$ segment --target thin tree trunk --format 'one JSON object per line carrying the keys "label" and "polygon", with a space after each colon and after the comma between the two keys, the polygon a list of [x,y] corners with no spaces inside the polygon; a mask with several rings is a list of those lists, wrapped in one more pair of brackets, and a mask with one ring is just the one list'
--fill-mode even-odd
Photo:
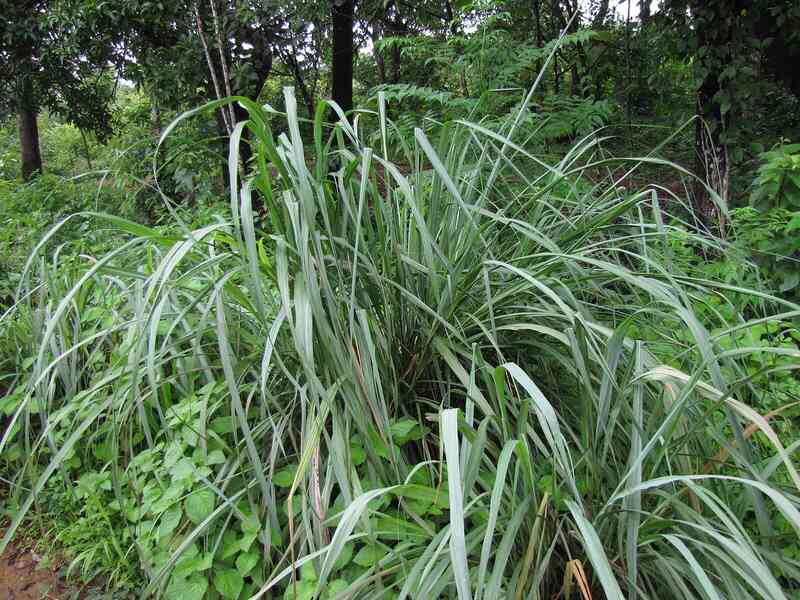
{"label": "thin tree trunk", "polygon": [[626,29],[626,86],[627,90],[626,97],[626,112],[628,125],[630,127],[632,119],[631,94],[632,80],[631,75],[631,0],[627,0]]}
{"label": "thin tree trunk", "polygon": [[455,14],[450,0],[445,0],[444,7],[444,14],[445,18],[449,25],[448,27],[450,35],[456,35],[458,32],[458,22],[455,18]]}
{"label": "thin tree trunk", "polygon": [[[559,23],[561,20],[561,13],[559,4],[559,0],[552,0],[552,19],[553,39],[557,39],[559,36]],[[557,49],[553,56],[554,89],[556,94],[560,94],[560,84],[561,74],[559,70],[558,62],[559,53]]]}
{"label": "thin tree trunk", "polygon": [[640,0],[640,21],[642,25],[646,25],[650,19],[651,13],[651,0]]}
{"label": "thin tree trunk", "polygon": [[84,130],[80,129],[81,136],[85,155],[87,162],[88,167],[90,170],[94,168],[92,164],[90,147]]}
{"label": "thin tree trunk", "polygon": [[40,150],[37,119],[38,111],[34,96],[32,83],[29,77],[24,76],[21,85],[18,107],[18,124],[21,154],[21,172],[23,180],[27,181],[37,174],[41,174],[43,170],[42,161]]}
{"label": "thin tree trunk", "polygon": [[573,63],[571,67],[571,92],[573,96],[581,96],[581,78],[577,64],[578,63]]}
{"label": "thin tree trunk", "polygon": [[151,109],[150,120],[154,131],[159,137],[163,128],[162,116],[160,105],[157,95],[151,92],[150,97]]}
{"label": "thin tree trunk", "polygon": [[296,56],[296,52],[292,51],[292,54],[283,53],[281,59],[287,67],[291,71],[296,84],[308,112],[309,118],[313,118],[315,111],[315,95],[313,91],[306,82],[302,67],[298,62]]}
{"label": "thin tree trunk", "polygon": [[558,55],[557,53],[553,55],[553,61],[554,83],[554,90],[556,95],[560,94],[560,79],[561,75],[558,69]]}
{"label": "thin tree trunk", "polygon": [[[225,47],[221,33],[220,21],[216,9],[216,0],[210,0],[210,4],[214,23],[214,27],[217,40],[225,89],[227,96],[233,96],[230,77],[227,65]],[[236,125],[236,117],[233,105],[229,103],[228,108],[232,127]]]}
{"label": "thin tree trunk", "polygon": [[[697,112],[704,120],[698,119],[695,132],[695,169],[698,176],[704,176],[712,188],[717,192],[724,202],[728,202],[729,186],[729,172],[726,147],[721,140],[721,133],[725,130],[726,116],[722,114],[720,104],[713,99],[721,90],[721,83],[716,69],[708,68],[697,93]],[[695,188],[695,208],[706,225],[712,225],[716,211],[715,204],[705,188],[698,184]],[[697,27],[698,47],[703,47],[707,44],[705,27]],[[723,39],[731,37],[729,29]]]}
{"label": "thin tree trunk", "polygon": [[[697,92],[697,113],[707,120],[697,119],[695,131],[695,170],[697,175],[704,178],[726,203],[729,190],[729,173],[726,149],[720,139],[720,133],[724,128],[724,119],[719,106],[713,99],[720,90],[720,84],[716,72],[710,70]],[[704,186],[698,184],[695,188],[695,209],[707,226],[712,224],[716,212],[715,203]]]}
{"label": "thin tree trunk", "polygon": [[392,75],[392,82],[396,84],[400,82],[401,78],[401,51],[399,45],[394,44],[392,48],[392,64],[393,68]]}
{"label": "thin tree trunk", "polygon": [[378,80],[380,84],[386,83],[386,72],[383,51],[376,48],[376,43],[384,38],[384,27],[381,17],[375,20],[372,31],[373,55],[376,64],[376,68],[378,76]]}
{"label": "thin tree trunk", "polygon": [[541,48],[543,45],[543,36],[541,20],[541,0],[533,0],[532,7],[533,12],[535,21],[535,28],[537,47]]}
{"label": "thin tree trunk", "polygon": [[[390,37],[397,37],[402,36],[406,29],[401,16],[399,8],[394,0],[387,0],[385,11],[387,22],[387,30]],[[400,47],[394,43],[391,49],[392,71],[391,83],[396,84],[400,82],[401,76],[401,52]],[[389,16],[393,10],[394,14]]]}
{"label": "thin tree trunk", "polygon": [[[204,27],[201,15],[199,10],[199,6],[195,4],[195,11],[197,30],[204,52],[207,64],[211,77],[217,101],[223,97],[216,72],[204,32]],[[223,107],[220,111],[226,132],[230,136],[232,132],[232,123],[226,110]]]}
{"label": "thin tree trunk", "polygon": [[600,0],[597,11],[593,20],[592,26],[594,30],[595,29],[601,28],[604,24],[606,20],[608,13],[610,1],[608,0]]}
{"label": "thin tree trunk", "polygon": [[332,93],[333,99],[346,114],[353,109],[353,84],[354,36],[353,28],[354,14],[354,0],[333,0],[332,4],[333,46],[332,75]]}

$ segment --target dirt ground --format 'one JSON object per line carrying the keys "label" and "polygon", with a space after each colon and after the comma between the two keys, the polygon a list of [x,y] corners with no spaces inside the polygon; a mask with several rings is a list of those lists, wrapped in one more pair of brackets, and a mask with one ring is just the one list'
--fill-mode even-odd
{"label": "dirt ground", "polygon": [[28,547],[11,543],[0,557],[0,600],[71,600],[81,598],[80,592],[66,585],[59,574],[60,565],[48,564],[45,558]]}

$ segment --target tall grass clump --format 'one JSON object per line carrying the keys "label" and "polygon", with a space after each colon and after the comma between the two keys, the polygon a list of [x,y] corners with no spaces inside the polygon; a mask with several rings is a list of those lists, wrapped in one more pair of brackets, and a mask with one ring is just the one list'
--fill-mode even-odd
{"label": "tall grass clump", "polygon": [[[796,369],[800,353],[787,347],[726,347],[725,339],[737,330],[800,317],[800,307],[751,292],[778,315],[731,322],[718,311],[697,309],[729,292],[751,293],[686,274],[671,254],[671,233],[682,226],[663,212],[654,187],[631,193],[619,178],[584,178],[586,171],[615,173],[656,158],[616,160],[603,157],[596,135],[579,141],[555,165],[539,160],[517,126],[527,103],[501,127],[463,121],[443,125],[436,140],[416,129],[412,138],[398,137],[380,96],[377,109],[348,121],[334,105],[321,103],[312,124],[300,123],[291,89],[282,114],[235,97],[250,114],[234,131],[230,157],[230,215],[200,230],[180,226],[168,234],[113,217],[85,216],[120,240],[113,251],[62,271],[45,238],[29,261],[8,324],[28,315],[29,334],[21,344],[17,391],[8,405],[2,453],[18,450],[9,504],[13,519],[3,542],[10,540],[35,502],[58,497],[104,532],[104,554],[147,579],[140,596],[250,598],[554,598],[785,598],[798,591],[800,564],[784,550],[800,533],[800,479],[791,459],[799,442],[784,443],[752,404],[762,373],[747,373],[741,361],[752,352],[782,354]],[[254,156],[243,178],[237,145],[246,129]],[[706,236],[685,233],[710,252],[724,252],[723,243]],[[300,127],[313,131],[313,143],[304,145]],[[327,110],[337,111],[335,124],[324,123]]]}

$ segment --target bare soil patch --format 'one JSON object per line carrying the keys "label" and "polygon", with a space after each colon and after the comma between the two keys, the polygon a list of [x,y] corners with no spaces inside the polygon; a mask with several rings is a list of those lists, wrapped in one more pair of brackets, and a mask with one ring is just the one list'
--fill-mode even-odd
{"label": "bare soil patch", "polygon": [[79,590],[66,584],[61,575],[61,565],[44,557],[23,542],[19,544],[13,543],[8,546],[0,558],[0,600],[75,600],[83,597]]}

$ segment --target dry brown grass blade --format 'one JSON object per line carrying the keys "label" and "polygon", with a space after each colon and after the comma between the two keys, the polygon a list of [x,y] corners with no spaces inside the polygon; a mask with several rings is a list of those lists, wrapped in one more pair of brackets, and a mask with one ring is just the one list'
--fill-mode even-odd
{"label": "dry brown grass blade", "polygon": [[571,597],[573,582],[577,582],[583,600],[592,600],[592,596],[588,580],[581,561],[576,558],[567,562],[564,579],[564,584],[562,588],[562,596],[567,599]]}
{"label": "dry brown grass blade", "polygon": [[[717,467],[725,463],[730,455],[729,449],[723,446],[715,456],[704,465],[703,470],[704,473],[710,473]],[[762,416],[768,422],[774,417],[780,414],[784,411],[795,406],[800,405],[800,401],[796,401],[780,407]],[[744,431],[744,438],[749,439],[759,428],[756,423],[750,423]]]}

